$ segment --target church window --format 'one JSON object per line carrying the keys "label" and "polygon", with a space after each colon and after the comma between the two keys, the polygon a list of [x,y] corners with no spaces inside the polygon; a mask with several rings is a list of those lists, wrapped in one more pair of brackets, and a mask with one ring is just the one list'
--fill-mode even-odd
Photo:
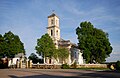
{"label": "church window", "polygon": [[56,21],[56,26],[57,24],[57,19]]}
{"label": "church window", "polygon": [[51,24],[54,24],[53,18],[51,21]]}
{"label": "church window", "polygon": [[57,29],[56,34],[58,37],[58,31]]}
{"label": "church window", "polygon": [[51,30],[51,36],[53,36],[53,30]]}

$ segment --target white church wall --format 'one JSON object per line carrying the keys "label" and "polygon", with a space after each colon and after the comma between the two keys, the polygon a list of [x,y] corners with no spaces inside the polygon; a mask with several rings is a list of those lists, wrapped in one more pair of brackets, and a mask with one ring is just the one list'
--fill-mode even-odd
{"label": "white church wall", "polygon": [[8,61],[8,66],[12,65],[16,65],[17,60],[21,59],[19,58],[12,58],[12,59]]}
{"label": "white church wall", "polygon": [[78,64],[83,64],[83,57],[81,52],[79,50],[78,55]]}
{"label": "white church wall", "polygon": [[72,62],[76,62],[78,64],[83,64],[83,58],[82,54],[79,49],[75,48],[73,48],[71,49],[72,55],[71,54],[72,58]]}

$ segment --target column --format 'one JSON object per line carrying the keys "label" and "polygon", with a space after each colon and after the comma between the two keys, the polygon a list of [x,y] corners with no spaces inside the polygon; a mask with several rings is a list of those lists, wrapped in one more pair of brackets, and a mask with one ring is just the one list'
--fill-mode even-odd
{"label": "column", "polygon": [[20,64],[19,63],[21,62],[17,61],[16,62],[17,68],[19,68]]}
{"label": "column", "polygon": [[28,68],[28,58],[26,61],[26,68]]}
{"label": "column", "polygon": [[22,68],[22,60],[20,58],[20,68]]}

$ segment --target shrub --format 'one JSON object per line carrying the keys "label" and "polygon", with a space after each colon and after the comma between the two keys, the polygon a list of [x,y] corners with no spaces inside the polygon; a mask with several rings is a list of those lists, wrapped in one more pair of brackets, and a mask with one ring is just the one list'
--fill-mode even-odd
{"label": "shrub", "polygon": [[8,64],[6,63],[3,64],[0,60],[0,69],[8,68]]}
{"label": "shrub", "polygon": [[120,72],[120,61],[117,61],[116,64],[116,70],[119,70]]}
{"label": "shrub", "polygon": [[75,62],[70,66],[73,68],[77,68],[77,63]]}
{"label": "shrub", "polygon": [[70,68],[69,65],[65,64],[62,64],[61,68],[64,69],[69,69]]}

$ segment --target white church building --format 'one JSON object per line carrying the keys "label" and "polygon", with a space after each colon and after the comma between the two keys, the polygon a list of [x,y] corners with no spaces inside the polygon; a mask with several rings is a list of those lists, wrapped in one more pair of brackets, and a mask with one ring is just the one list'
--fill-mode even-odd
{"label": "white church building", "polygon": [[[77,45],[71,42],[69,41],[71,40],[65,40],[60,37],[60,26],[59,17],[54,13],[53,13],[49,16],[48,17],[48,23],[47,32],[49,35],[49,37],[50,35],[53,40],[56,47],[56,48],[63,47],[68,49],[69,51],[69,57],[67,58],[65,63],[69,64],[70,65],[74,63],[75,62],[78,64],[83,64],[83,59],[81,51],[78,49]],[[53,57],[53,60],[52,58],[50,62],[48,61],[45,63],[50,64],[62,64],[62,61],[61,63],[60,58],[57,62]]]}

